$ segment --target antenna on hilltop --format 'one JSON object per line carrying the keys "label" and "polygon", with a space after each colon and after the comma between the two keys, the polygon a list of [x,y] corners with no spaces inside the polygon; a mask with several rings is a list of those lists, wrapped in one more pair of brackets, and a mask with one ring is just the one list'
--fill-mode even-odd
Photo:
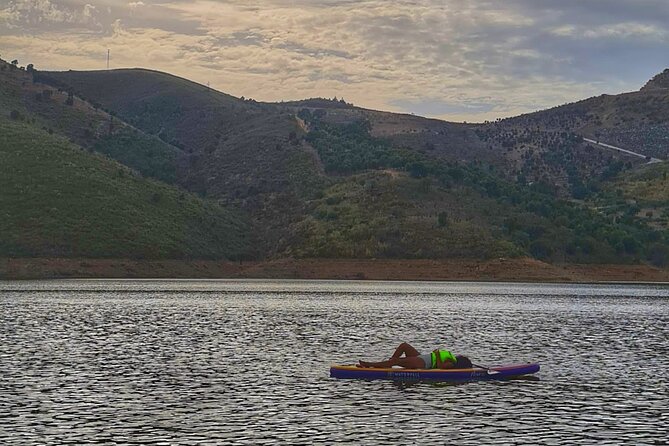
{"label": "antenna on hilltop", "polygon": [[109,65],[110,53],[110,49],[108,49],[107,54],[107,70],[109,70]]}

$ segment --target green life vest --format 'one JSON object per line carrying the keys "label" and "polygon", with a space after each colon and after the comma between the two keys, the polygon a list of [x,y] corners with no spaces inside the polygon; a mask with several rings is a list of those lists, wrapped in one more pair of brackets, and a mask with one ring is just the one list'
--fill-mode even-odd
{"label": "green life vest", "polygon": [[[457,360],[454,354],[447,350],[439,350],[439,354],[441,359],[441,362],[451,361],[455,364]],[[431,354],[432,368],[436,368],[437,366],[437,357],[433,350]]]}

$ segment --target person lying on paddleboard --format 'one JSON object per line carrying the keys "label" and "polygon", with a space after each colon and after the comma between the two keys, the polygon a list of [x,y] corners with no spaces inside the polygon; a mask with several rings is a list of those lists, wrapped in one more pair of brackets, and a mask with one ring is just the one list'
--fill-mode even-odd
{"label": "person lying on paddleboard", "polygon": [[447,350],[435,350],[430,353],[422,354],[408,343],[402,343],[398,347],[390,359],[386,361],[376,362],[359,361],[358,367],[369,368],[389,368],[395,366],[412,369],[448,369],[452,368],[463,369],[472,367],[472,363],[466,356],[460,355],[455,355]]}

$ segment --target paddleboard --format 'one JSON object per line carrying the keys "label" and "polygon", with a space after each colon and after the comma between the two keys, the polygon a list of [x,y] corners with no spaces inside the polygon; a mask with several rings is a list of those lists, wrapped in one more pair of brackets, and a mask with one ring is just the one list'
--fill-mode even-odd
{"label": "paddleboard", "polygon": [[395,368],[361,368],[354,365],[332,365],[330,369],[330,377],[341,379],[383,380],[412,381],[424,380],[433,381],[446,381],[450,382],[458,381],[493,380],[507,379],[537,373],[540,369],[539,364],[533,363],[517,364],[492,367],[488,369],[479,368],[457,369],[417,369]]}

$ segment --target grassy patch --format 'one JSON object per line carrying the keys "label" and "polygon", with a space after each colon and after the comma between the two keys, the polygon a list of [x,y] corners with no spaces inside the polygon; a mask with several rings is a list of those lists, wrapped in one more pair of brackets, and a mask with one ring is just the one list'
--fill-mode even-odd
{"label": "grassy patch", "polygon": [[36,128],[26,123],[0,119],[0,223],[0,254],[7,256],[65,256],[156,258],[237,258],[245,256],[248,249],[247,227],[241,218],[214,204],[162,183],[142,178],[126,167],[97,155],[88,153],[65,139]]}

